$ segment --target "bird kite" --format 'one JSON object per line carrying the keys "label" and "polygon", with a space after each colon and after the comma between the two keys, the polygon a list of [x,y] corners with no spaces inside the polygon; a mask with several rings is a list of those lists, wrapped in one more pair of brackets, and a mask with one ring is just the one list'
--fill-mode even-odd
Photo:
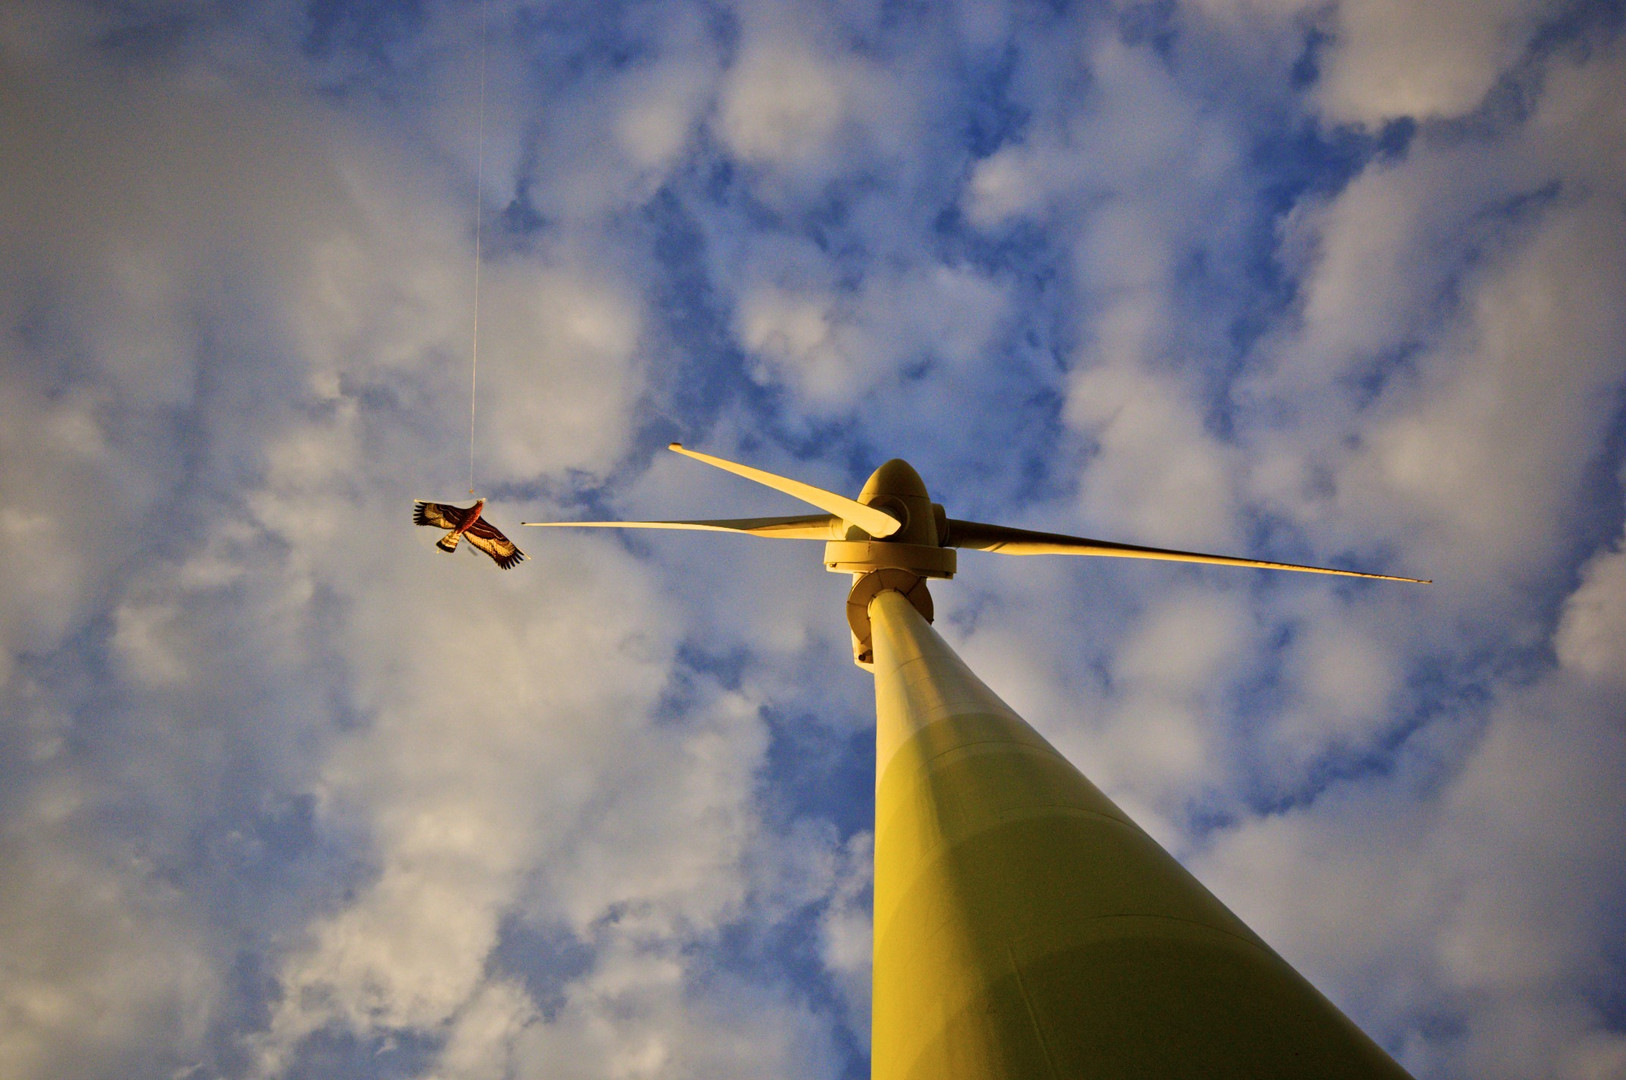
{"label": "bird kite", "polygon": [[487,554],[503,569],[507,570],[526,558],[525,554],[499,530],[481,515],[486,500],[482,498],[469,508],[421,500],[415,501],[413,521],[416,525],[451,530],[438,541],[436,546],[449,553],[454,552],[460,540],[466,538],[472,546]]}

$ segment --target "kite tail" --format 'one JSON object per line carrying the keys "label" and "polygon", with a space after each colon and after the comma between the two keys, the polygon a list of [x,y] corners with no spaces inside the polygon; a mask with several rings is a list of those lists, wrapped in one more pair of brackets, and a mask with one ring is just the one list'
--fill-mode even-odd
{"label": "kite tail", "polygon": [[449,553],[455,552],[462,535],[455,531],[449,533],[437,542],[437,547]]}

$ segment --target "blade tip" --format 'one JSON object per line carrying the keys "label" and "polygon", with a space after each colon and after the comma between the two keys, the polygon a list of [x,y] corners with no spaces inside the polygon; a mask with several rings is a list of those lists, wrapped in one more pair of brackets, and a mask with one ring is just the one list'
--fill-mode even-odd
{"label": "blade tip", "polygon": [[677,441],[673,441],[668,444],[668,449],[674,451],[682,451],[684,448],[681,443]]}

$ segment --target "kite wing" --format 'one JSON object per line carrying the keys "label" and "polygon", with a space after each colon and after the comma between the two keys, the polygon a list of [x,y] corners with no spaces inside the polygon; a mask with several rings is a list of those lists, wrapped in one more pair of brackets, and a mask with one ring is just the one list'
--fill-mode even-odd
{"label": "kite wing", "polygon": [[414,506],[413,520],[416,525],[433,527],[451,530],[461,528],[467,518],[468,510],[451,505],[421,500],[416,500]]}
{"label": "kite wing", "polygon": [[509,569],[525,559],[524,553],[499,530],[483,518],[472,525],[464,535],[470,544],[489,555],[503,569]]}

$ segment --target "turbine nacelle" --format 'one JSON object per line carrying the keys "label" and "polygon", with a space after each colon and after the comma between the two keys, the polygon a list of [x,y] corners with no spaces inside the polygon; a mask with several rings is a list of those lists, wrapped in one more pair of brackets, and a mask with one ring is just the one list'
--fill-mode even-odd
{"label": "turbine nacelle", "polygon": [[880,591],[893,590],[903,594],[929,622],[934,615],[926,580],[953,577],[957,569],[957,547],[1010,555],[1062,554],[1136,558],[1273,569],[1427,584],[1421,579],[1132,545],[948,518],[942,506],[932,502],[920,475],[901,458],[887,461],[870,476],[856,500],[769,472],[688,449],[674,442],[669,449],[790,495],[821,510],[824,514],[768,518],[660,521],[524,522],[526,526],[665,529],[733,532],[767,538],[825,540],[824,564],[829,571],[854,575],[847,606],[848,622],[853,632],[855,661],[861,666],[871,667],[869,603]]}

